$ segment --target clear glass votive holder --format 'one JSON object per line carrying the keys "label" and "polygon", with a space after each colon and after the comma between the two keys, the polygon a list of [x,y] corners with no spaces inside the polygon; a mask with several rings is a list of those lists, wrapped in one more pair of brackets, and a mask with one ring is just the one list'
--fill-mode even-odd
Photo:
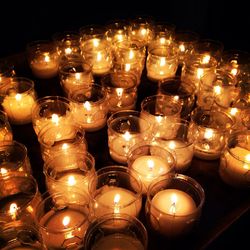
{"label": "clear glass votive holder", "polygon": [[33,106],[32,111],[32,122],[35,133],[38,135],[41,129],[47,125],[49,125],[53,127],[59,127],[63,128],[63,126],[67,126],[67,124],[72,123],[72,112],[70,103],[69,99],[64,97],[58,96],[46,96],[38,99],[37,100],[36,105]]}
{"label": "clear glass votive holder", "polygon": [[69,98],[72,108],[72,113],[74,121],[82,127],[85,131],[90,132],[96,131],[102,129],[106,125],[108,109],[107,100],[107,95],[106,91],[102,86],[95,84],[90,84],[92,85],[87,85],[80,88],[76,89],[70,93]]}
{"label": "clear glass votive holder", "polygon": [[[51,195],[52,194],[59,192],[67,193],[67,196],[70,201],[71,195],[72,190],[78,190],[79,193],[84,192],[89,193],[88,186],[92,178],[95,178],[96,174],[95,167],[95,160],[93,156],[88,152],[79,152],[75,151],[71,152],[70,156],[68,155],[58,153],[58,154],[44,164],[44,172],[47,189]],[[74,199],[74,197],[71,198]]]}
{"label": "clear glass votive holder", "polygon": [[8,90],[12,77],[14,77],[16,74],[14,68],[14,66],[9,62],[5,60],[0,60],[0,95],[4,94],[6,91],[6,87]]}
{"label": "clear glass votive holder", "polygon": [[173,132],[168,129],[174,121],[175,122],[179,120],[177,119],[181,119],[181,112],[182,108],[181,101],[171,96],[164,95],[160,94],[152,96],[149,96],[142,100],[141,104],[141,108],[140,117],[146,120],[150,123],[150,129],[152,133],[156,133],[154,132],[156,131],[167,134],[168,135]]}
{"label": "clear glass votive holder", "polygon": [[93,209],[94,217],[98,218],[106,214],[114,213],[115,214],[119,214],[124,213],[133,216],[138,217],[141,209],[142,203],[142,185],[141,180],[137,178],[132,175],[127,167],[113,165],[115,166],[107,166],[97,170],[97,177],[92,179],[89,184],[89,192],[91,199]]}
{"label": "clear glass votive holder", "polygon": [[28,152],[26,146],[18,141],[13,140],[11,141],[5,141],[0,144],[0,176],[3,175],[10,173],[10,174],[14,172],[22,172],[27,174],[31,174],[32,172],[30,161],[28,156]]}
{"label": "clear glass votive holder", "polygon": [[138,145],[132,147],[128,155],[128,169],[130,170],[130,174],[134,177],[140,179],[142,183],[142,191],[144,195],[146,195],[149,185],[155,180],[163,176],[175,171],[176,160],[173,154],[169,151],[157,145],[146,144],[145,142]]}
{"label": "clear glass votive holder", "polygon": [[205,110],[200,108],[196,108],[193,112],[192,110],[190,125],[189,124],[188,136],[194,143],[194,155],[198,158],[205,160],[212,160],[219,159],[224,148],[226,144],[226,140],[233,128],[234,124],[234,120],[230,116],[225,113],[220,111],[210,110]]}
{"label": "clear glass votive holder", "polygon": [[6,239],[10,238],[12,233],[11,228],[16,227],[28,225],[35,226],[34,219],[37,206],[41,199],[40,193],[38,189],[38,185],[36,181],[32,175],[18,172],[13,172],[5,175],[0,176],[0,198],[1,202],[0,207],[0,238],[2,237]]}
{"label": "clear glass votive holder", "polygon": [[11,81],[6,89],[5,93],[3,94],[3,98],[1,104],[8,117],[9,122],[13,124],[26,124],[31,122],[32,118],[32,107],[36,102],[37,96],[36,92],[34,88],[34,81],[30,79],[23,77],[13,77]]}
{"label": "clear glass votive holder", "polygon": [[122,72],[113,72],[111,73],[106,75],[101,78],[101,83],[105,90],[107,94],[107,100],[109,112],[115,112],[123,110],[130,110],[135,109],[137,98],[137,84],[136,80],[132,75],[132,78],[127,76],[129,76],[128,72],[127,74],[123,74]]}
{"label": "clear glass votive holder", "polygon": [[[89,250],[117,249],[126,250],[146,250],[148,243],[148,236],[147,231],[143,224],[135,217],[130,216],[126,214],[107,214],[91,222],[86,233],[84,244],[84,249]],[[121,227],[117,225],[124,225]]]}
{"label": "clear glass votive holder", "polygon": [[69,96],[71,92],[80,88],[86,85],[92,84],[94,80],[93,78],[92,71],[92,67],[88,64],[83,61],[83,59],[81,60],[78,59],[74,60],[70,60],[61,65],[59,69],[59,75],[60,83],[66,95]]}
{"label": "clear glass votive holder", "polygon": [[230,134],[225,148],[222,153],[220,160],[219,173],[222,180],[227,184],[233,187],[241,189],[250,189],[250,171],[249,173],[250,165],[250,130],[244,130],[242,131],[236,131]]}
{"label": "clear glass votive holder", "polygon": [[127,164],[127,158],[130,148],[137,144],[146,140],[149,138],[150,129],[150,125],[148,121],[140,117],[140,112],[131,110],[125,110],[123,111],[119,111],[111,115],[107,121],[108,131],[108,140],[109,152],[113,160],[123,164]]}
{"label": "clear glass votive holder", "polygon": [[171,239],[177,238],[189,233],[198,225],[205,199],[205,194],[201,185],[193,178],[179,174],[173,174],[159,180],[154,181],[149,187],[147,195],[146,206],[145,206],[147,221],[151,229],[157,233]]}
{"label": "clear glass votive holder", "polygon": [[63,126],[62,125],[58,126],[53,126],[47,125],[41,129],[38,135],[38,140],[40,144],[40,148],[42,157],[45,162],[49,161],[49,160],[54,158],[56,154],[60,153],[64,156],[61,160],[61,161],[65,160],[63,158],[72,157],[72,152],[80,152],[85,153],[87,150],[87,142],[85,139],[85,133],[83,129],[79,126],[72,124],[68,123]]}
{"label": "clear glass votive holder", "polygon": [[69,200],[64,193],[53,193],[55,194],[44,193],[42,197],[42,201],[38,204],[36,214],[36,221],[39,231],[41,239],[44,249],[56,249],[60,250],[67,249],[79,249],[79,246],[82,246],[86,230],[89,224],[90,209],[89,208],[89,198],[87,194],[79,193],[72,191],[71,195],[74,196],[74,200]]}
{"label": "clear glass votive holder", "polygon": [[146,62],[147,78],[153,82],[157,82],[162,79],[170,77],[174,77],[177,69],[178,67],[178,60],[177,47],[172,44],[168,45],[158,45],[154,47],[150,46],[148,53]]}
{"label": "clear glass votive holder", "polygon": [[56,76],[58,72],[59,62],[59,55],[57,51],[57,49],[55,45],[52,41],[46,40],[38,40],[32,42],[28,44],[26,49],[27,51],[27,56],[28,62],[34,76],[38,78],[45,79],[52,78]]}
{"label": "clear glass votive holder", "polygon": [[13,136],[12,129],[8,120],[8,116],[7,115],[4,111],[0,110],[0,144],[5,141],[11,141],[13,140]]}
{"label": "clear glass votive holder", "polygon": [[182,106],[181,113],[181,118],[184,119],[188,119],[192,110],[193,110],[195,103],[195,85],[190,82],[186,82],[181,79],[181,77],[176,76],[172,78],[167,78],[160,81],[159,82],[158,92],[159,94],[166,95],[172,97],[177,100],[180,100]]}
{"label": "clear glass votive holder", "polygon": [[167,135],[166,134],[165,132],[161,133],[161,131],[154,131],[152,143],[153,145],[157,145],[169,151],[174,155],[176,162],[175,167],[175,171],[179,173],[183,173],[184,172],[188,169],[191,164],[194,154],[194,143],[193,138],[188,137],[189,127],[189,122],[185,120],[181,120],[176,122],[171,123],[168,127],[169,131],[173,131]]}

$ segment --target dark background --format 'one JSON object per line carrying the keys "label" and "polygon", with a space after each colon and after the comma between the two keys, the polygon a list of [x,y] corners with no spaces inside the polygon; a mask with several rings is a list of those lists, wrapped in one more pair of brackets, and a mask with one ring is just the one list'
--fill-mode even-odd
{"label": "dark background", "polygon": [[[92,0],[87,3],[83,0],[80,3],[72,0],[66,2],[50,0],[52,2],[40,1],[33,1],[33,3],[27,3],[23,1],[19,3],[12,1],[1,3],[0,22],[0,58],[25,51],[25,48],[28,42],[41,39],[50,39],[54,33],[67,30],[79,30],[80,27],[90,24],[104,24],[114,19],[127,19],[142,15],[150,16],[156,21],[165,21],[176,25],[176,29],[188,29],[196,32],[200,34],[202,38],[208,38],[221,41],[224,45],[226,49],[237,49],[250,52],[250,19],[249,14],[248,1],[236,0],[234,2],[203,0],[175,1],[177,0],[156,2],[155,0],[140,2],[120,1],[115,4],[108,4],[106,1],[101,4]],[[245,216],[238,221],[212,244],[210,245],[209,249],[230,249],[240,247],[244,242],[248,244],[249,230],[249,211]],[[134,5],[140,5],[140,8]]]}
{"label": "dark background", "polygon": [[154,0],[141,2],[135,1],[120,1],[115,4],[112,4],[105,1],[100,2],[92,0],[78,2],[76,1],[56,1],[51,0],[50,2],[44,1],[33,1],[31,4],[24,1],[21,3],[9,1],[1,2],[0,25],[1,29],[0,32],[0,57],[2,57],[19,52],[24,51],[27,43],[34,40],[43,39],[50,39],[55,32],[69,30],[79,30],[80,27],[89,24],[104,24],[113,19],[125,19],[132,18],[139,15],[146,15],[150,16],[156,21],[165,21],[176,25],[176,29],[188,29],[196,32],[200,34],[202,38],[209,38],[223,42],[225,49],[236,49],[249,51],[250,37],[249,32],[250,22],[247,4],[247,1],[243,2],[243,0],[233,2],[206,0],[199,0],[179,1],[175,0],[169,1],[156,1]]}

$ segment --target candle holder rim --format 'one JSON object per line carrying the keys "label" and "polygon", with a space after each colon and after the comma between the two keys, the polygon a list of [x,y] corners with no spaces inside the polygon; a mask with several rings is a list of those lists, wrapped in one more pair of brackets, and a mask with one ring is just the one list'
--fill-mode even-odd
{"label": "candle holder rim", "polygon": [[[203,188],[199,183],[198,181],[197,181],[193,178],[189,176],[177,173],[171,173],[164,178],[164,176],[161,177],[156,180],[152,181],[152,182],[149,186],[147,193],[147,200],[152,207],[159,212],[167,215],[172,216],[171,214],[161,210],[156,207],[152,202],[152,200],[150,192],[151,190],[154,186],[155,185],[163,181],[167,180],[171,180],[171,178],[176,178],[189,183],[194,187],[199,194],[200,198],[200,202],[199,202],[198,206],[196,206],[195,210],[188,214],[184,215],[175,215],[175,217],[186,217],[196,213],[200,210],[201,210],[205,202],[205,192]],[[154,195],[155,196],[157,193],[154,194]],[[184,191],[183,191],[183,192],[187,193]],[[161,189],[164,190],[166,189]]]}

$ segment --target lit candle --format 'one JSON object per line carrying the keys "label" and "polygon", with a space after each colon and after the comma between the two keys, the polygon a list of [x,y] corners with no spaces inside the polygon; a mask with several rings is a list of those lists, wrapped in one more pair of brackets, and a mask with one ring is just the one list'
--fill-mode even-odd
{"label": "lit candle", "polygon": [[195,203],[193,199],[186,193],[180,190],[174,189],[166,189],[160,191],[153,197],[150,209],[150,221],[153,228],[163,234],[167,236],[172,237],[178,236],[183,233],[189,230],[190,227],[192,227],[193,223],[196,219],[197,214],[196,213],[197,208]]}
{"label": "lit candle", "polygon": [[82,244],[83,238],[88,225],[88,221],[87,216],[82,209],[75,207],[63,206],[61,210],[53,209],[48,212],[43,216],[39,222],[40,228],[40,232],[44,243],[48,249],[66,249],[69,245],[72,246],[74,245],[75,247]]}
{"label": "lit candle", "polygon": [[186,170],[190,165],[194,154],[194,148],[193,143],[186,142],[179,140],[162,140],[159,138],[158,140],[157,138],[157,143],[164,148],[174,152],[174,153],[176,160],[176,164],[175,168],[176,172],[182,172]]}
{"label": "lit candle", "polygon": [[235,147],[225,151],[222,156],[220,162],[219,172],[222,179],[227,183],[232,186],[239,187],[244,187],[249,188],[250,186],[250,151],[249,149],[238,146]]}
{"label": "lit candle", "polygon": [[112,213],[122,213],[127,214],[131,216],[138,216],[141,209],[141,197],[137,197],[136,194],[126,189],[118,187],[105,187],[101,189],[101,190],[95,198],[95,202],[94,207],[96,217],[99,217],[105,214]]}
{"label": "lit candle", "polygon": [[142,182],[143,186],[143,193],[146,194],[148,187],[151,183],[154,180],[163,175],[167,173],[171,170],[171,166],[167,163],[167,159],[161,158],[160,156],[154,155],[144,155],[135,159],[131,166],[132,175],[135,175],[134,174],[140,178]]}
{"label": "lit candle", "polygon": [[103,237],[95,243],[91,249],[94,250],[112,249],[127,250],[143,250],[145,249],[141,242],[137,239],[133,237],[127,235],[116,233],[118,234],[112,234]]}
{"label": "lit candle", "polygon": [[7,114],[10,122],[16,124],[25,124],[31,122],[32,114],[32,107],[35,102],[35,96],[34,92],[26,93],[22,93],[10,92],[9,94],[5,96],[2,105],[4,109],[4,110]]}
{"label": "lit candle", "polygon": [[51,78],[57,75],[59,64],[58,57],[54,55],[49,55],[51,54],[47,52],[43,54],[34,59],[30,62],[30,66],[33,74],[39,78]]}

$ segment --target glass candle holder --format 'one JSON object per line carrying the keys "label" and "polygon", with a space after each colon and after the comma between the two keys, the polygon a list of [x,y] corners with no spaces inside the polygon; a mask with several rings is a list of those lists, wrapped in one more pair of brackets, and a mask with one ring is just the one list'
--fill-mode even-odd
{"label": "glass candle holder", "polygon": [[89,184],[89,193],[91,197],[94,212],[94,216],[98,218],[106,214],[114,213],[115,214],[119,214],[124,213],[133,216],[137,217],[140,213],[142,202],[142,185],[141,180],[132,176],[130,172],[127,167],[117,166],[109,166],[102,168],[97,171],[97,177],[93,179]]}
{"label": "glass candle holder", "polygon": [[39,41],[34,41],[28,44],[27,47],[27,56],[30,67],[34,76],[38,78],[46,79],[51,78],[56,76],[58,72],[59,62],[59,54],[57,53],[57,49],[55,45],[52,41],[45,40],[41,40]]}
{"label": "glass candle holder", "polygon": [[159,180],[154,181],[149,187],[147,195],[146,208],[145,206],[148,223],[154,231],[170,239],[179,237],[189,233],[195,228],[199,221],[205,199],[205,194],[203,189],[197,181],[187,176],[179,174],[173,174]]}
{"label": "glass candle holder", "polygon": [[7,61],[5,60],[0,60],[0,95],[4,94],[9,87],[9,85],[11,81],[12,77],[14,77],[16,74],[14,68],[14,66]]}
{"label": "glass candle holder", "polygon": [[86,85],[90,84],[94,81],[92,73],[92,68],[89,64],[85,63],[81,60],[77,59],[78,60],[70,60],[61,65],[59,69],[59,73],[60,83],[66,95],[69,96],[71,92],[80,88]]}
{"label": "glass candle holder", "polygon": [[111,156],[114,161],[124,164],[128,163],[127,162],[127,158],[130,148],[139,143],[148,139],[150,131],[150,125],[147,120],[140,117],[140,113],[138,111],[126,110],[124,111],[120,111],[115,113],[110,116],[107,122],[108,128],[108,141],[109,151]]}
{"label": "glass candle holder", "polygon": [[196,108],[191,115],[191,121],[189,126],[188,137],[194,141],[194,155],[201,159],[208,160],[212,160],[220,158],[221,153],[224,148],[227,138],[234,125],[234,120],[224,112],[217,111],[211,110],[205,110],[200,108]]}
{"label": "glass candle holder", "polygon": [[127,109],[127,110],[132,109],[130,110],[135,109],[137,98],[137,84],[136,80],[133,76],[129,77],[129,73],[124,74],[123,72],[113,72],[111,73],[106,75],[101,78],[101,83],[105,90],[107,94],[107,100],[109,111],[110,112],[115,112]]}
{"label": "glass candle holder", "polygon": [[176,77],[164,79],[160,81],[159,80],[159,84],[158,93],[160,94],[169,96],[175,99],[180,101],[182,106],[180,115],[182,119],[188,119],[192,110],[193,110],[195,103],[195,85],[190,82],[186,82],[181,79],[181,77],[175,76]]}
{"label": "glass candle holder", "polygon": [[68,193],[67,196],[69,200],[71,196],[71,191],[78,190],[79,194],[83,191],[88,194],[88,186],[91,179],[95,177],[96,173],[95,172],[95,159],[90,153],[86,152],[85,153],[74,151],[76,152],[71,152],[70,156],[67,157],[63,154],[58,153],[54,158],[46,162],[44,166],[44,171],[46,182],[47,189],[51,194],[59,192],[63,192],[64,194]]}
{"label": "glass candle holder", "polygon": [[11,141],[13,140],[13,136],[11,127],[8,120],[7,114],[3,111],[0,110],[0,144],[5,141]]}
{"label": "glass candle holder", "polygon": [[180,101],[175,99],[175,98],[164,95],[155,95],[153,96],[149,96],[144,99],[141,103],[141,108],[140,117],[146,120],[150,123],[151,127],[150,129],[153,134],[155,130],[156,131],[163,133],[164,131],[166,135],[167,135],[174,132],[168,129],[171,125],[171,123],[176,122],[179,118],[180,120],[180,115],[182,107]]}
{"label": "glass candle holder", "polygon": [[13,172],[0,177],[0,197],[1,201],[0,208],[0,234],[3,233],[5,240],[10,236],[11,230],[6,230],[11,228],[16,227],[27,225],[35,226],[34,220],[36,208],[41,199],[41,196],[38,190],[38,185],[35,179],[31,175],[17,172]]}
{"label": "glass candle holder", "polygon": [[8,117],[9,122],[13,124],[26,124],[31,122],[32,116],[32,108],[33,106],[36,102],[36,98],[37,96],[34,87],[34,82],[30,79],[22,77],[14,77],[6,90],[1,104]]}
{"label": "glass candle holder", "polygon": [[178,56],[177,51],[175,46],[171,45],[166,46],[162,45],[161,45],[154,47],[150,46],[148,53],[146,62],[147,78],[154,82],[157,82],[165,78],[172,77],[175,75],[178,65]]}
{"label": "glass candle holder", "polygon": [[211,82],[214,77],[216,71],[217,63],[216,59],[214,58],[209,54],[195,54],[191,56],[186,61],[186,62],[183,68],[182,67],[181,79],[186,82],[190,82],[194,84],[195,86],[195,94],[198,91],[201,77],[206,74],[208,75],[206,76],[210,76]]}
{"label": "glass candle holder", "polygon": [[186,171],[191,164],[193,158],[194,152],[194,147],[193,138],[188,137],[189,126],[189,122],[185,120],[179,120],[181,121],[174,122],[169,125],[168,128],[173,133],[169,133],[167,137],[165,132],[157,131],[153,134],[153,142],[152,140],[153,145],[157,145],[169,151],[174,155],[176,162],[175,167],[175,171],[179,173]]}
{"label": "glass candle holder", "polygon": [[89,224],[89,216],[90,212],[88,204],[89,203],[89,199],[87,195],[83,195],[83,193],[79,193],[72,191],[72,196],[74,195],[75,199],[70,201],[63,193],[57,193],[51,194],[47,193],[43,194],[42,201],[38,204],[36,214],[36,222],[38,226],[44,249],[78,249],[78,247],[82,245],[84,238],[85,233],[87,228]]}
{"label": "glass candle holder", "polygon": [[[148,236],[147,231],[143,224],[135,217],[130,216],[125,214],[109,214],[101,217],[91,222],[85,236],[84,245],[86,250],[99,250],[103,249],[138,250],[146,250],[148,242]],[[122,227],[117,225],[125,225]]]}
{"label": "glass candle holder", "polygon": [[141,180],[142,184],[142,191],[144,195],[146,194],[149,186],[152,182],[162,176],[174,171],[175,165],[176,163],[174,155],[165,149],[159,146],[155,145],[145,144],[140,145],[135,145],[130,151],[128,155],[128,167],[132,176]]}
{"label": "glass candle holder", "polygon": [[36,105],[33,106],[32,111],[32,122],[34,130],[38,136],[41,129],[46,126],[49,125],[53,127],[60,127],[62,129],[70,123],[72,123],[72,114],[70,102],[67,98],[59,96],[44,96],[46,97],[39,98],[37,101]]}
{"label": "glass candle holder", "polygon": [[85,134],[82,128],[73,124],[64,124],[64,126],[53,126],[47,125],[41,129],[38,135],[38,140],[40,144],[40,147],[43,160],[46,162],[49,160],[54,158],[56,154],[61,153],[65,157],[61,156],[61,161],[64,161],[64,158],[73,157],[71,152],[81,152],[83,153],[87,151],[87,143],[84,137]]}
{"label": "glass candle holder", "polygon": [[17,172],[31,173],[32,172],[28,155],[27,149],[25,145],[21,143],[14,140],[10,141],[5,141],[0,144],[0,176],[3,175],[10,173]]}
{"label": "glass candle holder", "polygon": [[250,133],[249,129],[244,131],[239,131],[231,133],[227,141],[227,144],[221,156],[220,160],[219,173],[222,180],[229,185],[235,187],[235,188],[248,189],[250,188],[250,175],[249,171],[250,167]]}
{"label": "glass candle holder", "polygon": [[79,124],[85,131],[91,132],[99,130],[106,125],[107,117],[108,110],[106,97],[107,95],[105,89],[99,85],[93,84],[72,91],[69,97],[72,107],[72,112],[75,122]]}

